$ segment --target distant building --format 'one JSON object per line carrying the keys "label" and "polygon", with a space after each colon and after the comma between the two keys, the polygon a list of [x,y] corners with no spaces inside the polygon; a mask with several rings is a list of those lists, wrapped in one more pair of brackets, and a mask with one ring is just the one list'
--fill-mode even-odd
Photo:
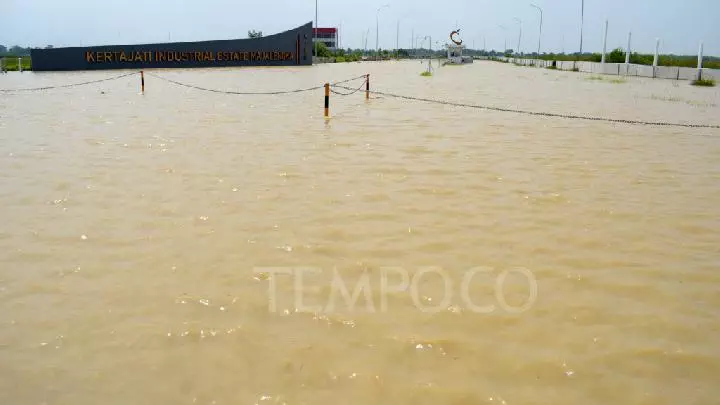
{"label": "distant building", "polygon": [[325,44],[329,50],[334,51],[338,48],[338,28],[313,28],[313,43],[317,42],[321,42]]}

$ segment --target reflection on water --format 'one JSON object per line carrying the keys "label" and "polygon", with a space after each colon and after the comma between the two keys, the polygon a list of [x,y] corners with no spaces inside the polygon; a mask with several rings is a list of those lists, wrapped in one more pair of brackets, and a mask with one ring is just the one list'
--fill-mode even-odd
{"label": "reflection on water", "polygon": [[[558,120],[377,98],[366,102],[362,94],[331,98],[332,121],[322,121],[323,91],[286,96],[243,97],[199,92],[146,76],[146,94],[140,97],[138,76],[92,86],[24,94],[4,94],[0,99],[0,202],[4,212],[0,234],[0,402],[19,404],[173,403],[226,404],[376,403],[439,404],[716,403],[715,377],[720,373],[719,327],[720,133],[716,130],[694,130]],[[418,62],[337,64],[303,68],[155,71],[164,77],[210,88],[254,91],[302,88],[370,73],[373,88],[403,94],[504,107],[631,119],[718,124],[720,92],[671,81],[629,78],[625,84],[586,79],[586,75],[487,63],[438,69],[432,79],[418,76],[425,67]],[[79,82],[108,76],[107,72],[9,75],[0,77],[1,89]],[[333,283],[339,277],[349,288],[367,283],[355,306],[346,304]],[[502,308],[527,304],[532,284],[519,267],[536,279],[537,297],[528,310],[519,314]],[[462,291],[477,306],[495,306],[488,314],[471,310]],[[302,292],[298,302],[297,268],[303,268]],[[469,269],[490,268],[464,283]],[[275,289],[274,312],[269,311],[270,282]],[[495,284],[504,273],[500,301]]]}

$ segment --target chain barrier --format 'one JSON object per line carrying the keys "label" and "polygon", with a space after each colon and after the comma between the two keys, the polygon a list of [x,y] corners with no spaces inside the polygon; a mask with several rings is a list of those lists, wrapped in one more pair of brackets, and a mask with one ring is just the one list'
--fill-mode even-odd
{"label": "chain barrier", "polygon": [[[334,94],[342,96],[347,96],[352,95],[358,92],[364,88],[368,80],[364,80],[358,88],[353,90],[344,86],[339,86],[336,84],[331,84],[330,87],[330,91]],[[334,90],[334,87],[352,90],[351,92],[347,93],[340,92],[336,90]]]}
{"label": "chain barrier", "polygon": [[[153,74],[148,73],[148,75],[165,81],[177,85],[203,91],[216,93],[238,95],[279,95],[300,93],[322,89],[324,85],[301,89],[280,91],[264,92],[248,92],[226,91],[201,87],[180,82]],[[340,84],[347,83],[360,79],[366,79],[365,75],[355,77],[331,84],[332,87]]]}
{"label": "chain barrier", "polygon": [[301,89],[280,91],[264,92],[248,92],[228,91],[215,89],[211,89],[184,83],[173,80],[149,73],[147,73],[148,75],[165,81],[177,85],[198,90],[216,93],[236,95],[279,95],[300,93],[322,89],[324,85]]}
{"label": "chain barrier", "polygon": [[4,93],[15,92],[24,92],[39,91],[55,89],[60,88],[67,88],[80,86],[97,83],[108,81],[116,80],[133,75],[139,74],[137,72],[133,72],[107,78],[96,80],[79,83],[70,84],[66,85],[50,86],[34,88],[8,89],[0,89],[0,92],[6,92]]}
{"label": "chain barrier", "polygon": [[[542,112],[532,111],[455,102],[402,95],[372,90],[366,90],[370,94],[400,99],[457,107],[461,107],[544,117],[617,123],[623,124],[691,128],[720,129],[720,125],[712,124],[692,124],[622,119]],[[148,75],[176,85],[203,91],[216,93],[238,95],[275,95],[294,94],[322,89],[324,85],[300,89],[268,92],[247,92],[229,91],[206,88],[184,83],[153,74],[148,72]],[[368,78],[366,74],[330,84],[329,89],[333,94],[344,96],[352,95],[362,90],[365,86]],[[10,89],[0,89],[2,93],[41,91],[62,88],[68,88],[115,80],[138,74],[138,72],[131,72],[112,77],[73,84],[32,88]],[[365,79],[357,89],[341,85],[360,79]],[[349,93],[340,92],[335,89],[348,89]]]}
{"label": "chain barrier", "polygon": [[[617,119],[600,117],[584,116],[543,112],[539,112],[515,109],[453,102],[401,95],[377,91],[369,90],[371,94],[381,95],[387,97],[409,100],[442,105],[479,109],[494,111],[546,117],[606,122],[636,125],[661,126],[672,127],[697,128],[720,129],[720,125],[708,124],[690,124],[663,122],[622,119]],[[343,86],[335,86],[348,90],[354,90],[354,89]]]}
{"label": "chain barrier", "polygon": [[367,80],[367,75],[360,75],[362,76],[355,77],[345,80],[337,82],[331,83],[331,86],[335,86],[346,83],[361,79]]}

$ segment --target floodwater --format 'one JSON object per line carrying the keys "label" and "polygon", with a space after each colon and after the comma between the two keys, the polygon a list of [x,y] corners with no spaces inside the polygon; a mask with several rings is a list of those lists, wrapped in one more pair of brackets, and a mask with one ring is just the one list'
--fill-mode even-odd
{"label": "floodwater", "polygon": [[[82,87],[0,95],[0,403],[13,404],[700,404],[718,403],[720,362],[720,130],[645,126],[559,119],[414,102],[378,96],[366,102],[363,93],[331,97],[331,120],[322,119],[323,90],[280,96],[224,95],[180,87],[147,74],[214,89],[260,91],[304,88],[370,73],[372,89],[406,95],[517,109],[655,121],[720,124],[720,91],[667,80],[603,77],[483,62],[470,66],[438,68],[431,79],[418,76],[425,67],[418,61],[327,65],[305,68],[174,70],[146,72],[146,93],[140,96],[138,75]],[[66,84],[111,77],[119,72],[0,75],[2,89]],[[341,283],[351,296],[357,287],[357,302],[346,302]]]}

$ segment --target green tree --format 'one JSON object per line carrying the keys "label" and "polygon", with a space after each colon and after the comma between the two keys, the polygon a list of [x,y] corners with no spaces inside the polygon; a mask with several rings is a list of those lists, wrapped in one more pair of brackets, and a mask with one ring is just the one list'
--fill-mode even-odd
{"label": "green tree", "polygon": [[611,63],[624,63],[625,61],[625,52],[622,48],[617,48],[612,51],[606,56],[606,62]]}
{"label": "green tree", "polygon": [[248,33],[248,38],[259,38],[263,37],[263,35],[262,31],[249,30]]}
{"label": "green tree", "polygon": [[317,56],[320,57],[332,57],[332,54],[327,47],[324,42],[316,42],[315,44],[317,51]]}
{"label": "green tree", "polygon": [[16,56],[24,56],[29,55],[29,48],[24,48],[20,46],[16,45],[12,47],[11,47],[8,52],[9,53]]}

